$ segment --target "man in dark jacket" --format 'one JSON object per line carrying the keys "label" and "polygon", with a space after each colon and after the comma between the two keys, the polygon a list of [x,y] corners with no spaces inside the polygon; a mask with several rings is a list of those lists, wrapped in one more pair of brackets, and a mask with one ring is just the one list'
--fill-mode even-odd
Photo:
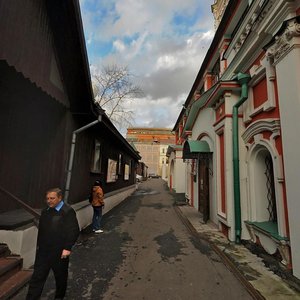
{"label": "man in dark jacket", "polygon": [[53,271],[56,283],[56,290],[55,299],[63,299],[65,295],[67,286],[68,273],[69,257],[71,253],[71,249],[78,237],[79,233],[79,227],[75,211],[68,205],[63,202],[62,197],[62,191],[57,187],[46,192],[46,198],[48,207],[42,211],[39,222],[39,226],[37,242],[37,248],[33,275],[30,282],[26,300],[40,299],[45,282],[51,268]]}

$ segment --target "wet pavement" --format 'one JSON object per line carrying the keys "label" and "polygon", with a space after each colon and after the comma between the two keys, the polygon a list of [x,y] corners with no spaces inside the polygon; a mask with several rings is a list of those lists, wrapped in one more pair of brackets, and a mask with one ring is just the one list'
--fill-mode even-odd
{"label": "wet pavement", "polygon": [[[214,246],[206,239],[199,236],[196,229],[191,230],[193,221],[188,206],[174,206],[174,196],[168,191],[164,182],[160,179],[152,179],[144,183],[141,183],[137,191],[118,206],[104,216],[103,221],[104,234],[93,234],[89,227],[82,232],[80,238],[74,248],[70,261],[70,271],[67,295],[66,299],[123,299],[168,300],[181,299],[185,300],[202,299],[214,299],[249,300],[254,298],[251,292],[223,261],[222,257],[214,250]],[[46,283],[42,299],[53,299],[55,286],[52,273]],[[21,292],[12,299],[16,300],[25,299],[27,286]]]}
{"label": "wet pavement", "polygon": [[284,300],[291,299],[295,300],[300,299],[300,286],[299,281],[290,274],[290,271],[288,271],[270,256],[265,253],[261,255],[258,251],[251,252],[245,245],[238,245],[228,240],[212,223],[202,224],[199,212],[190,206],[186,205],[180,205],[175,208],[179,215],[193,234],[201,240],[206,240],[214,250],[221,258],[224,263],[236,276],[252,295],[256,299]]}

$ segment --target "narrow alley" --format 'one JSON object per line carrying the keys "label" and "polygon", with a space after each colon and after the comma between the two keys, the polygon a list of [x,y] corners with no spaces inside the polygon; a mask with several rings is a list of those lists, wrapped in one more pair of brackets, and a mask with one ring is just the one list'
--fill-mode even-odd
{"label": "narrow alley", "polygon": [[[217,255],[205,241],[197,240],[191,235],[174,210],[174,199],[167,189],[163,180],[159,179],[151,179],[139,185],[137,191],[111,212],[104,216],[103,221],[104,233],[98,235],[91,232],[89,228],[82,233],[74,249],[71,261],[68,289],[66,299],[143,299],[148,300],[173,299],[232,299],[253,299],[232,273],[226,268]],[[46,284],[42,299],[51,299],[54,294],[54,277],[50,275]],[[26,286],[13,300],[24,299],[27,290]]]}

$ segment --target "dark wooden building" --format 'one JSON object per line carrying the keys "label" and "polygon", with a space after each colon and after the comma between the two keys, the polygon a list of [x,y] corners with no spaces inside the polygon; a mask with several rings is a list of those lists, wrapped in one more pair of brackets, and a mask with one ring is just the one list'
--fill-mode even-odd
{"label": "dark wooden building", "polygon": [[[31,207],[39,209],[44,206],[44,193],[50,187],[60,187],[69,190],[68,202],[74,204],[86,199],[91,185],[95,179],[101,179],[106,193],[135,184],[136,165],[140,157],[117,130],[99,107],[94,106],[89,69],[78,0],[16,0],[12,1],[0,0],[0,160],[0,212],[10,211],[21,207],[14,199],[18,198]],[[72,144],[72,138],[76,137],[76,142]],[[70,150],[74,148],[74,156]]]}

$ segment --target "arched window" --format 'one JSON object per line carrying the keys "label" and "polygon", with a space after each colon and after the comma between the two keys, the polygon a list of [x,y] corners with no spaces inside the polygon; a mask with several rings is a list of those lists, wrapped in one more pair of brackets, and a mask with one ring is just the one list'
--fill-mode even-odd
{"label": "arched window", "polygon": [[253,185],[251,188],[251,197],[255,204],[255,221],[259,222],[263,222],[268,221],[277,222],[276,201],[275,189],[274,174],[273,162],[272,157],[268,149],[264,146],[260,146],[257,150],[255,155],[255,159],[251,162],[253,169]]}

